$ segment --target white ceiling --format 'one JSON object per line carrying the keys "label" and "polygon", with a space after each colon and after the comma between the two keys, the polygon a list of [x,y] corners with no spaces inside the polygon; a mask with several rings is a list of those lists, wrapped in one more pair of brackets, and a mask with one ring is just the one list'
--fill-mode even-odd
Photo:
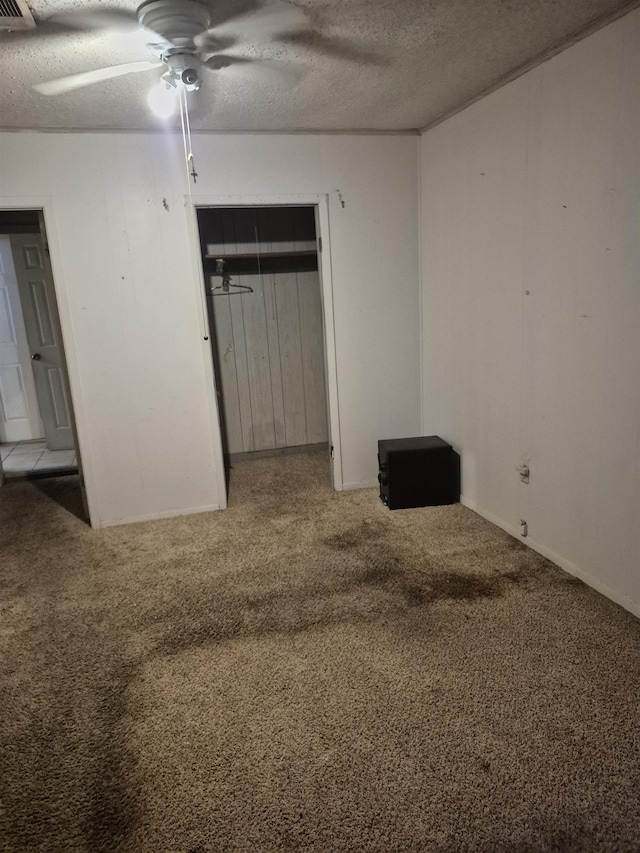
{"label": "white ceiling", "polygon": [[[394,0],[294,0],[307,11],[312,32],[308,44],[247,45],[246,54],[276,58],[303,71],[297,82],[262,72],[258,63],[242,69],[203,70],[203,88],[189,97],[194,129],[242,131],[407,131],[428,127],[595,29],[640,5],[640,0]],[[147,58],[145,48],[121,33],[74,33],[22,36],[0,33],[0,128],[117,129],[155,129],[160,123],[146,105],[146,94],[160,72],[155,70],[102,82],[87,88],[50,98],[36,93],[30,86],[44,80],[99,67]],[[96,5],[70,0],[28,0],[37,22],[56,12]],[[259,4],[256,0],[207,0],[214,21],[228,16],[229,8],[241,11]],[[136,0],[115,0],[97,5],[135,10]]]}

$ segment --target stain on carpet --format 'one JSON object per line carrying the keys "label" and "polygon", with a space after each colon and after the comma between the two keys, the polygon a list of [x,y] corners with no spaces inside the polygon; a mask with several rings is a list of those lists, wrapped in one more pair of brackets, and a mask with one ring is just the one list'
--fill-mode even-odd
{"label": "stain on carpet", "polygon": [[0,492],[2,552],[0,614],[0,848],[8,850],[192,850],[461,849],[508,849],[631,850],[637,836],[637,702],[638,621],[460,506],[388,514],[372,490],[338,495],[327,490],[323,459],[301,456],[248,463],[234,467],[234,503],[227,512],[92,532],[32,483],[13,484]]}

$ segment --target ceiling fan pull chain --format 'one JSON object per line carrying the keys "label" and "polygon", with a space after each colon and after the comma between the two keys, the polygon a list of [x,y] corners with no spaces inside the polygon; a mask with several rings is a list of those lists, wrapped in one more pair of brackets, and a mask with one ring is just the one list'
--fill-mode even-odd
{"label": "ceiling fan pull chain", "polygon": [[191,166],[190,174],[195,184],[197,177],[197,173],[195,169],[191,135],[187,96],[186,89],[184,94],[185,100],[185,113],[187,133],[188,147],[189,151],[188,160]]}
{"label": "ceiling fan pull chain", "polygon": [[193,180],[194,184],[196,183],[197,175],[194,162],[192,147],[186,90],[181,86],[179,86],[179,102],[185,160],[188,174]]}
{"label": "ceiling fan pull chain", "polygon": [[196,183],[197,175],[195,168],[192,143],[187,96],[187,90],[183,89],[184,101],[187,147],[188,147],[187,164],[191,166],[189,173],[193,179],[194,184]]}
{"label": "ceiling fan pull chain", "polygon": [[181,123],[183,144],[185,159],[185,163],[187,167],[187,173],[189,164],[188,151],[185,123],[183,100],[184,95],[182,87],[178,86],[178,93],[179,107]]}

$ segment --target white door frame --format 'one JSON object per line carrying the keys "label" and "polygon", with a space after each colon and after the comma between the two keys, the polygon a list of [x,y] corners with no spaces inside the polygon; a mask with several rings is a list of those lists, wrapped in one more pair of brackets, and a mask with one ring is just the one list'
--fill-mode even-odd
{"label": "white door frame", "polygon": [[314,207],[317,211],[318,232],[316,238],[322,241],[322,251],[318,255],[323,318],[328,411],[329,441],[332,448],[332,482],[335,490],[342,491],[343,484],[335,332],[328,195],[324,194],[252,195],[201,195],[193,193],[185,196],[185,206],[190,213],[188,220],[194,270],[194,281],[199,291],[197,301],[201,330],[203,362],[209,390],[208,399],[212,428],[214,450],[220,475],[218,479],[219,506],[226,509],[227,501],[220,415],[217,403],[216,382],[211,354],[209,322],[205,301],[205,285],[196,207],[252,207],[303,206]]}
{"label": "white door frame", "polygon": [[96,507],[95,480],[89,448],[89,435],[81,391],[80,373],[73,333],[73,327],[66,283],[63,272],[64,267],[56,224],[55,204],[52,196],[0,196],[0,209],[9,211],[18,210],[42,210],[46,239],[49,250],[49,259],[53,276],[53,280],[71,397],[72,414],[75,424],[77,443],[76,451],[81,468],[89,517],[88,521],[93,526],[92,519],[100,517]]}

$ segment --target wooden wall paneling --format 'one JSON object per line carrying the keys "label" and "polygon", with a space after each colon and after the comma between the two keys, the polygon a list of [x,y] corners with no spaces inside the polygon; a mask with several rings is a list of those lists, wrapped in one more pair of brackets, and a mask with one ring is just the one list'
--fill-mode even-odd
{"label": "wooden wall paneling", "polygon": [[287,446],[296,446],[308,443],[307,438],[304,385],[304,378],[302,364],[302,348],[299,311],[297,273],[287,273],[275,276],[275,287],[283,389]]}
{"label": "wooden wall paneling", "polygon": [[[242,420],[239,389],[240,385],[236,363],[236,350],[234,339],[231,306],[231,297],[225,295],[212,297],[213,309],[217,370],[217,378],[220,384],[221,408],[221,416],[224,422],[225,451],[229,453],[238,453],[244,451]],[[220,282],[219,277],[210,276],[209,280],[214,287]]]}
{"label": "wooden wall paneling", "polygon": [[[255,292],[216,297],[213,301],[217,354],[228,452],[246,452],[324,442],[328,437],[321,296],[318,273],[292,273],[233,274],[232,284],[249,284]],[[207,227],[214,242],[207,247],[226,255],[277,252],[287,253],[315,248],[315,222],[312,208],[279,207],[271,208],[239,208],[212,210]],[[212,277],[214,285],[220,283],[220,277]]]}
{"label": "wooden wall paneling", "polygon": [[324,341],[319,276],[317,272],[297,273],[302,353],[302,361],[307,431],[307,443],[312,444],[328,441],[327,410],[327,402],[324,359]]}
{"label": "wooden wall paneling", "polygon": [[273,209],[258,208],[256,211],[256,218],[257,240],[254,246],[254,251],[260,253],[273,252],[271,235],[272,231],[271,224],[271,217]]}
{"label": "wooden wall paneling", "polygon": [[225,254],[237,251],[236,246],[237,242],[236,238],[235,215],[235,210],[231,209],[222,209],[220,212],[220,230]]}
{"label": "wooden wall paneling", "polygon": [[316,249],[315,214],[314,209],[309,207],[292,209],[292,231],[293,251],[312,251]]}
{"label": "wooden wall paneling", "polygon": [[[339,485],[358,484],[376,477],[375,442],[381,434],[411,434],[419,423],[418,326],[413,330],[418,302],[417,288],[416,159],[420,140],[414,136],[388,136],[201,134],[197,142],[204,167],[186,206],[184,172],[178,161],[180,140],[165,132],[145,134],[71,133],[2,134],[2,208],[45,207],[65,339],[70,342],[70,368],[93,521],[97,526],[211,509],[224,501],[224,469],[220,466],[219,439],[211,390],[208,344],[202,340],[200,277],[192,273],[192,256],[197,259],[197,239],[187,240],[193,205],[275,204],[299,197],[320,205],[329,237],[327,210],[331,206],[332,272],[336,283],[349,281],[349,288],[335,288],[335,314],[350,321],[337,323],[332,351],[332,392],[339,374],[342,453]],[[109,200],[127,192],[159,222],[152,237],[124,237],[124,226]],[[137,286],[128,271],[130,252],[162,266],[152,291],[133,299]],[[384,317],[385,335],[380,347],[368,348],[371,336],[369,317]],[[383,231],[386,249],[370,267],[370,275],[362,275]],[[162,336],[147,315],[152,301],[157,301]],[[136,435],[140,423],[139,434],[153,452],[140,456]],[[347,210],[336,207],[336,186],[346,194]],[[409,365],[404,382],[392,381],[405,362]],[[363,314],[351,319],[351,309],[361,300]],[[154,182],[137,180],[140,171],[151,172]],[[174,442],[181,430],[189,440]],[[166,195],[170,212],[161,206]]]}
{"label": "wooden wall paneling", "polygon": [[246,253],[256,252],[256,235],[257,221],[255,208],[236,208],[232,210],[235,227],[235,232],[234,245],[229,247],[229,251],[233,251],[240,254]]}
{"label": "wooden wall paneling", "polygon": [[287,440],[285,424],[285,412],[278,327],[276,299],[276,287],[274,274],[262,275],[262,280],[268,344],[274,422],[275,446],[279,448],[287,446]]}
{"label": "wooden wall paneling", "polygon": [[268,226],[271,239],[271,252],[290,252],[294,250],[294,246],[293,235],[295,208],[282,207],[280,208],[274,208],[269,211],[269,222]]}
{"label": "wooden wall paneling", "polygon": [[206,245],[206,252],[210,255],[222,255],[225,251],[224,235],[222,225],[222,218],[223,210],[212,208],[203,213],[204,228],[209,239]]}
{"label": "wooden wall paneling", "polygon": [[[219,301],[228,301],[231,316],[236,373],[238,380],[237,393],[239,402],[242,436],[242,452],[249,452],[255,450],[254,442],[253,419],[251,399],[249,370],[242,300],[242,296],[236,294],[215,298],[214,306]],[[238,277],[239,281],[243,277]]]}
{"label": "wooden wall paneling", "polygon": [[254,275],[237,276],[238,282],[253,287],[253,293],[242,293],[240,297],[234,296],[229,298],[241,300],[244,324],[253,429],[254,450],[272,449],[276,447],[273,402],[271,387],[271,371],[264,300],[261,276]]}

